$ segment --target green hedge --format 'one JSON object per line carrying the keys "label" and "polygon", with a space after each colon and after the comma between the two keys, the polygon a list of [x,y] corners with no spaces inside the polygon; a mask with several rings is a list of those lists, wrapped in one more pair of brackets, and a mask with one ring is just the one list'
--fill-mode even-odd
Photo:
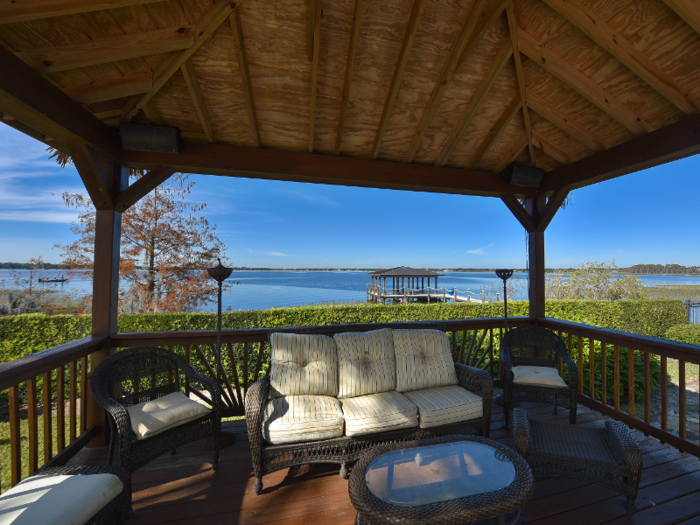
{"label": "green hedge", "polygon": [[692,324],[679,324],[668,329],[666,333],[666,339],[677,341],[683,343],[696,345],[700,346],[700,325]]}

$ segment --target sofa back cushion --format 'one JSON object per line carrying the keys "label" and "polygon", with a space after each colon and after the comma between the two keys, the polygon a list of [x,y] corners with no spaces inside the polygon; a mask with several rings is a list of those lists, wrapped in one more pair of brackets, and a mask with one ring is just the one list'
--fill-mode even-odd
{"label": "sofa back cushion", "polygon": [[339,398],[349,398],[395,390],[395,361],[391,328],[366,332],[353,332],[334,334],[338,358]]}
{"label": "sofa back cushion", "polygon": [[321,335],[304,335],[288,333],[272,333],[270,337],[271,350],[270,391],[269,399],[290,395],[316,395],[337,396],[338,392],[337,371],[337,359],[334,339]]}
{"label": "sofa back cushion", "polygon": [[393,336],[396,364],[396,390],[400,392],[406,392],[428,388],[458,384],[448,337],[444,332],[437,330],[393,330]]}

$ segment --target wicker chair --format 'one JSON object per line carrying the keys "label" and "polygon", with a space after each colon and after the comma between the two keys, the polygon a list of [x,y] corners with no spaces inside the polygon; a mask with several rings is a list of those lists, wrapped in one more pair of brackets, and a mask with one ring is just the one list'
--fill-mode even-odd
{"label": "wicker chair", "polygon": [[[101,362],[92,373],[91,386],[93,394],[98,403],[108,411],[111,430],[108,463],[112,463],[116,436],[119,436],[121,465],[132,473],[150,461],[169,451],[174,454],[177,447],[205,438],[213,438],[213,451],[212,470],[218,470],[221,411],[221,394],[216,382],[199,374],[183,358],[168,350],[154,347],[137,347],[117,352]],[[184,378],[201,385],[211,396],[212,410],[203,416],[139,441],[134,437],[127,407],[140,403],[147,402],[181,390],[181,383]]]}
{"label": "wicker chair", "polygon": [[[501,357],[503,373],[505,428],[510,429],[510,412],[514,401],[530,401],[553,404],[555,414],[558,406],[570,410],[570,424],[576,424],[578,381],[578,367],[568,354],[565,344],[559,336],[543,327],[527,325],[512,330],[506,333],[501,343]],[[562,387],[515,383],[512,367],[519,366],[557,367],[560,357],[568,372],[568,387]]]}

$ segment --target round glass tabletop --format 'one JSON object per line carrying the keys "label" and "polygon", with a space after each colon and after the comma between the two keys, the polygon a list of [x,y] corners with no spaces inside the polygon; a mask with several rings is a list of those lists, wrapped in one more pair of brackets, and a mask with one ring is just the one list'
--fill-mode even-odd
{"label": "round glass tabletop", "polygon": [[379,499],[389,504],[415,507],[462,498],[499,490],[507,487],[514,481],[516,472],[514,464],[501,452],[484,444],[466,441],[455,442],[405,449],[396,450],[380,455],[371,462],[365,472],[365,481],[369,490]]}

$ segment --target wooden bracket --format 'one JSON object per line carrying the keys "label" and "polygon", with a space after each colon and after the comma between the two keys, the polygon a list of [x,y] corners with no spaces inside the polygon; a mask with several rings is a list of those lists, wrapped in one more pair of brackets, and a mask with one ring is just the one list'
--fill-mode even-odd
{"label": "wooden bracket", "polygon": [[503,195],[501,198],[506,205],[511,211],[515,217],[528,232],[535,231],[535,224],[533,219],[531,216],[514,195]]}
{"label": "wooden bracket", "polygon": [[503,201],[522,225],[529,233],[538,232],[544,232],[568,195],[570,191],[563,189],[559,189],[552,194],[545,204],[540,202],[538,206],[523,206],[514,195],[504,195],[501,197]]}
{"label": "wooden bracket", "polygon": [[117,195],[115,209],[118,212],[123,212],[133,205],[163,182],[167,180],[176,170],[169,166],[159,166],[153,168],[123,191]]}

